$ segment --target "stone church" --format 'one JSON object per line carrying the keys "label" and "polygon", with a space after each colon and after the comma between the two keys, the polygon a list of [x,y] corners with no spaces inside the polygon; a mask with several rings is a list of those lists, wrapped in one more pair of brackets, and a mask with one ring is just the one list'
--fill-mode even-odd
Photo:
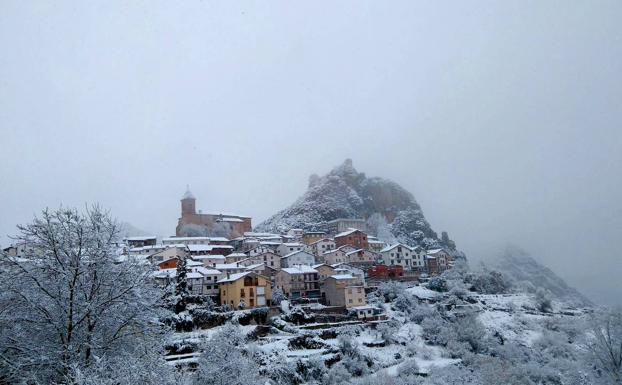
{"label": "stone church", "polygon": [[178,221],[176,229],[176,236],[200,236],[223,237],[231,239],[241,236],[246,232],[252,231],[251,217],[225,214],[204,214],[196,211],[196,199],[187,187],[187,190],[181,199],[181,216]]}

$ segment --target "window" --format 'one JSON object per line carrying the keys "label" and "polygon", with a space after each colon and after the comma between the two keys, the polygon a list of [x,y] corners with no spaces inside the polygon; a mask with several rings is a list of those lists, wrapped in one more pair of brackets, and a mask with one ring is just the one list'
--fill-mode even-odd
{"label": "window", "polygon": [[362,298],[359,298],[358,301],[360,303],[362,303]]}
{"label": "window", "polygon": [[245,292],[243,288],[241,289],[240,290],[240,297],[244,298],[245,296]]}
{"label": "window", "polygon": [[348,299],[348,303],[351,303],[349,304],[353,303],[353,300],[352,299]]}

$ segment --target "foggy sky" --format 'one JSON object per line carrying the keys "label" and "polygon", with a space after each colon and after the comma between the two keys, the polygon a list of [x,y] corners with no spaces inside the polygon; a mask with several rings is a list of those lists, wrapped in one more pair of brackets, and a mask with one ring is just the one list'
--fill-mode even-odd
{"label": "foggy sky", "polygon": [[310,173],[324,174],[349,156],[359,171],[395,180],[414,194],[435,231],[447,230],[459,247],[475,258],[491,252],[507,241],[521,245],[594,300],[621,304],[622,184],[620,174],[622,163],[622,1],[361,2],[155,2],[34,2],[1,1],[0,7],[0,244],[8,244],[7,236],[44,207],[82,206],[87,202],[100,202],[120,219],[160,236],[174,234],[181,196],[189,183],[201,210],[251,215],[255,224],[293,202],[306,188]]}

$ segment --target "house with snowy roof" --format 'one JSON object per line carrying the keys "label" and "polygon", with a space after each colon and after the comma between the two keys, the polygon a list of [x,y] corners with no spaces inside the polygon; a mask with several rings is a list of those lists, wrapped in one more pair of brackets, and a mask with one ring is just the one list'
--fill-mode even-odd
{"label": "house with snowy roof", "polygon": [[375,264],[379,255],[369,250],[362,249],[358,249],[346,253],[346,262],[354,266],[357,266],[365,270],[369,267]]}
{"label": "house with snowy roof", "polygon": [[283,268],[275,274],[275,285],[281,289],[285,295],[292,299],[303,298],[320,298],[319,276],[319,272],[310,266],[306,265],[293,265],[295,266]]}
{"label": "house with snowy roof", "polygon": [[280,261],[281,265],[281,269],[284,268],[291,267],[295,265],[306,265],[310,266],[316,263],[315,256],[305,251],[295,251],[281,257]]}
{"label": "house with snowy roof", "polygon": [[334,240],[330,238],[322,238],[312,242],[308,244],[310,250],[314,255],[319,256],[323,254],[324,252],[336,249],[336,245]]}
{"label": "house with snowy roof", "polygon": [[125,243],[131,248],[147,246],[152,246],[156,245],[157,241],[157,240],[156,236],[131,236],[133,237],[128,237],[124,238]]}
{"label": "house with snowy roof", "polygon": [[250,308],[266,306],[270,305],[272,294],[272,287],[269,279],[252,271],[247,271],[234,274],[229,274],[224,278],[218,281],[221,305],[227,305],[236,308]]}
{"label": "house with snowy roof", "polygon": [[225,256],[221,255],[216,255],[207,254],[203,255],[194,255],[190,257],[194,260],[202,263],[204,267],[214,267],[218,264],[225,264]]}
{"label": "house with snowy roof", "polygon": [[360,230],[356,229],[351,229],[335,235],[334,238],[337,247],[348,245],[352,246],[356,249],[369,249],[368,237],[366,233]]}
{"label": "house with snowy roof", "polygon": [[269,267],[277,270],[281,268],[281,257],[273,252],[266,252],[261,254],[250,256],[244,260],[238,261],[242,264],[249,265],[260,263],[265,263]]}
{"label": "house with snowy roof", "polygon": [[382,263],[388,266],[392,266],[397,265],[402,266],[406,270],[411,270],[422,267],[423,263],[423,256],[419,250],[420,250],[401,243],[395,243],[397,244],[390,245],[382,249],[379,253]]}
{"label": "house with snowy roof", "polygon": [[321,286],[321,296],[326,305],[331,306],[336,306],[348,308],[352,308],[358,306],[362,306],[366,304],[364,286],[358,277],[348,274],[339,274],[341,275],[328,276],[323,282]]}
{"label": "house with snowy roof", "polygon": [[285,243],[279,244],[276,248],[276,254],[281,255],[279,256],[284,256],[293,252],[298,251],[305,251],[307,250],[307,246],[301,243],[295,242],[291,242],[289,243]]}
{"label": "house with snowy roof", "polygon": [[[441,248],[435,248],[437,249],[426,250],[426,260],[430,266],[436,265],[436,271],[430,271],[432,272],[441,273],[442,271],[446,271],[452,261],[452,257],[445,249]],[[435,270],[429,267],[428,270]]]}

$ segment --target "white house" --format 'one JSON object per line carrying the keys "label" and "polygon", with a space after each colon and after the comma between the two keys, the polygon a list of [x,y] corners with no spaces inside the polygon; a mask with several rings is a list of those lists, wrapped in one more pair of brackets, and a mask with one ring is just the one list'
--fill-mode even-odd
{"label": "white house", "polygon": [[379,254],[381,259],[385,265],[398,265],[402,266],[405,270],[412,270],[414,266],[413,263],[413,257],[415,253],[412,248],[406,245],[399,243],[392,245],[388,246],[381,250]]}
{"label": "white house", "polygon": [[306,250],[306,245],[299,243],[281,243],[283,244],[279,244],[276,248],[276,254],[277,254],[283,257],[284,256],[296,251],[301,251]]}
{"label": "white house", "polygon": [[333,250],[337,247],[333,239],[328,238],[324,238],[319,240],[318,240],[309,244],[312,253],[318,256],[322,255],[325,251]]}
{"label": "white house", "polygon": [[325,252],[318,257],[318,262],[323,263],[329,264],[329,265],[346,262],[346,253],[339,249],[330,250]]}
{"label": "white house", "polygon": [[214,267],[218,264],[224,264],[225,262],[225,256],[221,255],[211,255],[207,254],[209,255],[195,255],[190,257],[194,260],[202,262],[203,266],[206,267]]}
{"label": "white house", "polygon": [[286,268],[291,267],[295,265],[306,265],[310,266],[315,264],[315,257],[311,254],[305,251],[295,251],[281,257],[281,268]]}

